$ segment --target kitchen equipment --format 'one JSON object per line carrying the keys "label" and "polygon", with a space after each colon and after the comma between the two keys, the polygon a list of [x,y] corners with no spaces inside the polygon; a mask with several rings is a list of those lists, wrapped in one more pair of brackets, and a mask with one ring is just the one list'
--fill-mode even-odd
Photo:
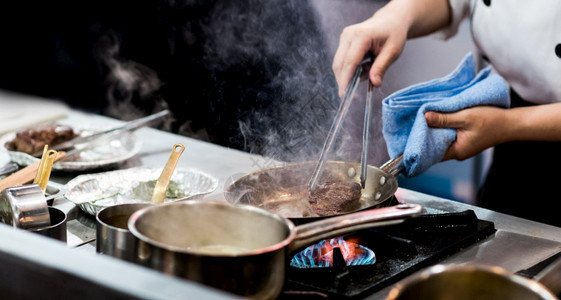
{"label": "kitchen equipment", "polygon": [[[128,122],[121,126],[115,127],[83,136],[79,136],[71,140],[52,146],[51,149],[56,150],[67,150],[73,148],[75,145],[89,143],[90,145],[69,151],[67,156],[69,157],[87,149],[90,149],[103,143],[105,143],[126,132],[133,131],[147,125],[148,124],[165,116],[169,115],[170,111],[168,110],[163,110],[163,111],[141,118]],[[43,152],[37,152],[31,156],[40,156]]]}
{"label": "kitchen equipment", "polygon": [[498,266],[474,264],[466,265],[458,264],[436,265],[415,274],[399,283],[389,292],[387,300],[394,300],[413,299],[417,300],[428,299],[434,300],[445,299],[454,299],[458,300],[469,299],[493,300],[498,299],[544,299],[556,300],[561,288],[559,281],[561,274],[561,260],[559,258],[537,275],[538,281],[513,274]]}
{"label": "kitchen equipment", "polygon": [[50,176],[52,168],[54,162],[57,157],[57,151],[48,149],[48,145],[45,145],[38,169],[33,183],[38,184],[43,192],[45,193]]}
{"label": "kitchen equipment", "polygon": [[[140,150],[142,146],[142,141],[132,132],[128,131],[116,136],[111,139],[99,144],[93,142],[98,146],[93,146],[82,149],[83,145],[77,145],[81,150],[73,155],[53,165],[53,170],[62,171],[82,171],[113,167],[135,156]],[[17,132],[11,132],[0,137],[0,150],[6,150],[12,161],[22,166],[28,166],[40,160],[39,159],[25,152],[11,151],[5,147],[5,143],[14,139]],[[89,132],[96,132],[100,130],[100,127],[85,124],[73,127],[76,131],[85,134]]]}
{"label": "kitchen equipment", "polygon": [[67,220],[67,216],[65,212],[55,207],[50,206],[48,207],[50,220],[50,225],[41,227],[27,229],[29,231],[51,238],[67,243],[67,228],[66,224]]}
{"label": "kitchen equipment", "polygon": [[96,215],[96,252],[131,262],[135,262],[135,258],[136,238],[129,232],[127,225],[127,221],[132,214],[138,210],[153,205],[152,203],[145,202],[141,203],[125,203],[103,208]]}
{"label": "kitchen equipment", "polygon": [[137,258],[141,264],[163,272],[192,280],[250,298],[273,299],[281,292],[285,278],[286,261],[289,254],[309,244],[322,239],[343,234],[361,229],[399,223],[407,218],[421,214],[423,207],[416,205],[404,204],[330,218],[302,225],[296,226],[289,220],[255,207],[246,205],[232,205],[222,201],[195,200],[178,202],[148,207],[135,212],[128,221],[129,230],[138,239]]}
{"label": "kitchen equipment", "polygon": [[166,193],[172,175],[179,159],[185,148],[183,144],[178,144],[173,145],[171,154],[158,179],[153,190],[150,203],[146,202],[132,203],[125,203],[107,207],[99,211],[96,215],[96,252],[105,254],[131,262],[135,261],[134,257],[137,240],[130,232],[127,226],[127,222],[130,216],[136,211],[151,205],[164,203]]}
{"label": "kitchen equipment", "polygon": [[185,145],[177,143],[173,146],[171,154],[166,164],[163,169],[161,174],[157,181],[152,195],[151,202],[154,204],[159,204],[163,203],[165,199],[165,195],[173,173],[179,159],[181,155],[185,149]]}
{"label": "kitchen equipment", "polygon": [[[453,254],[464,252],[473,245],[488,238],[496,232],[493,222],[478,219],[473,210],[468,210],[453,212],[443,212],[427,202],[428,206],[424,206],[425,211],[423,215],[406,220],[402,223],[394,225],[357,231],[344,237],[345,241],[355,243],[372,251],[376,258],[374,263],[357,265],[335,264],[337,260],[333,259],[334,265],[327,267],[310,267],[294,265],[295,259],[303,253],[299,252],[291,259],[287,274],[287,278],[283,294],[279,299],[310,299],[305,296],[315,295],[311,299],[370,299],[374,294],[386,297],[388,291],[382,292],[385,287],[389,288],[398,281],[422,269],[438,263]],[[392,197],[389,202],[392,206],[399,203],[396,198]],[[316,248],[315,252],[326,253],[325,248]],[[445,205],[455,205],[453,201]],[[384,299],[375,296],[371,299]]]}
{"label": "kitchen equipment", "polygon": [[[124,203],[151,202],[151,192],[145,199],[140,199],[137,194],[136,188],[141,182],[156,181],[162,172],[162,168],[135,167],[126,169],[97,173],[80,175],[69,181],[65,186],[64,196],[79,207],[83,211],[92,216],[95,216],[97,212],[103,208],[114,205]],[[210,174],[194,168],[176,168],[171,180],[176,184],[178,189],[183,195],[175,198],[170,197],[166,197],[165,202],[177,201],[181,200],[198,198],[215,190],[218,186],[218,179]]]}
{"label": "kitchen equipment", "polygon": [[[333,145],[345,118],[355,93],[361,78],[362,74],[367,73],[373,61],[373,56],[367,55],[357,67],[350,81],[342,101],[339,107],[325,142],[319,158],[312,174],[309,180],[308,189],[311,193],[316,189],[324,168],[328,153],[329,153]],[[367,96],[370,97],[372,93],[368,93]],[[365,119],[365,123],[370,121]],[[365,151],[364,147],[362,151]],[[368,106],[369,101],[367,101]]]}
{"label": "kitchen equipment", "polygon": [[8,163],[0,167],[0,176],[8,175],[11,174],[19,169],[18,165],[14,163]]}
{"label": "kitchen equipment", "polygon": [[363,141],[361,157],[361,169],[360,180],[362,188],[364,188],[367,176],[368,155],[369,151],[370,129],[372,105],[372,99],[373,85],[369,79],[368,84],[367,94],[365,102],[365,112],[363,130]]}
{"label": "kitchen equipment", "polygon": [[[40,166],[40,161],[38,161],[12,174],[5,178],[0,181],[0,191],[6,188],[25,184],[33,181],[36,176]],[[55,162],[59,161],[66,156],[66,152],[62,151],[59,151],[54,161]]]}
{"label": "kitchen equipment", "polygon": [[0,194],[0,222],[10,225],[16,228],[28,229],[42,227],[50,225],[49,209],[42,190],[38,184],[28,184],[4,189]]}
{"label": "kitchen equipment", "polygon": [[[231,203],[246,204],[262,208],[290,219],[297,224],[320,218],[309,211],[308,198],[309,194],[306,189],[302,188],[313,171],[315,162],[299,162],[297,163],[290,163],[280,166],[262,169],[245,175],[236,180],[225,188],[225,199]],[[335,216],[359,210],[381,206],[394,194],[398,187],[396,176],[402,169],[402,157],[401,156],[387,162],[379,168],[371,166],[367,168],[368,176],[359,200],[360,206],[352,211],[340,211],[333,214]],[[360,182],[359,170],[360,165],[354,162],[328,161],[325,165],[325,169],[322,175],[322,181],[332,178],[334,180]]]}

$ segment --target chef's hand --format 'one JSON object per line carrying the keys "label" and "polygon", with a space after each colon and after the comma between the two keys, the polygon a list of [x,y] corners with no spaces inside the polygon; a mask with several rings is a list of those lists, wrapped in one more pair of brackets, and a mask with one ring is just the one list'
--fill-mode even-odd
{"label": "chef's hand", "polygon": [[508,110],[506,109],[488,106],[478,106],[451,113],[425,112],[425,118],[429,127],[442,128],[455,128],[457,131],[457,139],[447,150],[442,161],[453,159],[462,161],[475,155],[490,147],[494,146],[500,143],[507,141],[508,137],[502,129],[509,123],[505,121],[505,115]]}
{"label": "chef's hand", "polygon": [[346,27],[343,31],[340,37],[339,46],[336,52],[332,66],[333,71],[338,84],[339,94],[342,96],[357,66],[368,52],[372,52],[376,58],[370,69],[369,78],[373,85],[378,87],[381,85],[383,76],[390,65],[398,58],[402,51],[407,38],[408,26],[397,17],[382,8],[375,15],[363,22]]}
{"label": "chef's hand", "polygon": [[401,55],[407,39],[426,35],[442,28],[450,23],[451,13],[447,0],[393,0],[377,11],[372,17],[361,23],[349,26],[344,29],[340,37],[339,46],[336,52],[332,66],[338,85],[340,95],[344,95],[345,90],[356,68],[368,52],[373,53],[376,58],[370,69],[369,78],[374,86],[380,87],[384,75],[389,66]]}

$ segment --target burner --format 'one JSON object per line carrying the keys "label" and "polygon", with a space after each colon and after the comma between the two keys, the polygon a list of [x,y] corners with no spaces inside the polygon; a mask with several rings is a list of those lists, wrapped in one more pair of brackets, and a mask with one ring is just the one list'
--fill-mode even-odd
{"label": "burner", "polygon": [[306,248],[294,256],[291,261],[290,266],[298,268],[320,268],[337,266],[338,261],[348,266],[367,265],[375,264],[376,256],[372,250],[364,246],[354,242],[346,241],[343,237],[339,237],[319,242]]}
{"label": "burner", "polygon": [[[347,265],[348,262],[338,262],[343,255],[336,254],[345,251],[339,247],[332,247],[333,254],[322,253],[316,249],[310,252],[330,256],[335,260],[332,267],[317,267],[306,268],[296,267],[291,263],[287,271],[287,281],[280,299],[295,299],[304,294],[309,300],[312,294],[320,298],[351,299],[362,298],[390,285],[420,269],[437,263],[444,258],[460,251],[465,247],[492,235],[495,231],[494,223],[478,219],[473,210],[468,210],[461,212],[428,214],[409,219],[400,224],[363,230],[344,237],[345,242],[357,242],[360,249],[365,248],[371,249],[375,254],[375,263],[367,265]],[[308,265],[312,265],[311,259],[298,257],[298,261]],[[320,264],[314,260],[313,265]]]}

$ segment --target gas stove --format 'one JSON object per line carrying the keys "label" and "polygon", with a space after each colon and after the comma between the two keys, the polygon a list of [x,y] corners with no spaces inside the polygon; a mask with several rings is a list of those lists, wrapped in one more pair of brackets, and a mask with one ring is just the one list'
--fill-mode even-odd
{"label": "gas stove", "polygon": [[[373,251],[375,256],[375,263],[363,265],[346,265],[340,250],[336,246],[332,252],[333,262],[327,267],[318,267],[300,266],[292,262],[287,271],[287,277],[285,287],[280,299],[316,298],[321,299],[331,298],[344,299],[363,298],[388,286],[421,269],[437,263],[441,260],[491,235],[496,231],[494,223],[478,219],[473,210],[466,210],[461,212],[445,213],[435,213],[429,212],[419,217],[409,219],[401,224],[359,231],[343,238]],[[394,204],[399,202],[393,198]],[[298,252],[295,257],[302,254]]]}

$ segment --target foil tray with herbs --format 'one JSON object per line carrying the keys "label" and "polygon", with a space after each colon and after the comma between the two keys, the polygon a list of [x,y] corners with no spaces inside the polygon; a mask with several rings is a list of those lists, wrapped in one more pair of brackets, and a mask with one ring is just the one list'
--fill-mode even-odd
{"label": "foil tray with herbs", "polygon": [[[162,172],[162,168],[136,167],[127,169],[91,174],[80,175],[68,182],[65,186],[64,196],[85,212],[94,216],[100,209],[110,206],[123,203],[150,202],[154,183],[156,182]],[[172,176],[166,195],[165,202],[175,201],[196,198],[214,191],[218,185],[218,178],[195,169],[177,168]]]}

